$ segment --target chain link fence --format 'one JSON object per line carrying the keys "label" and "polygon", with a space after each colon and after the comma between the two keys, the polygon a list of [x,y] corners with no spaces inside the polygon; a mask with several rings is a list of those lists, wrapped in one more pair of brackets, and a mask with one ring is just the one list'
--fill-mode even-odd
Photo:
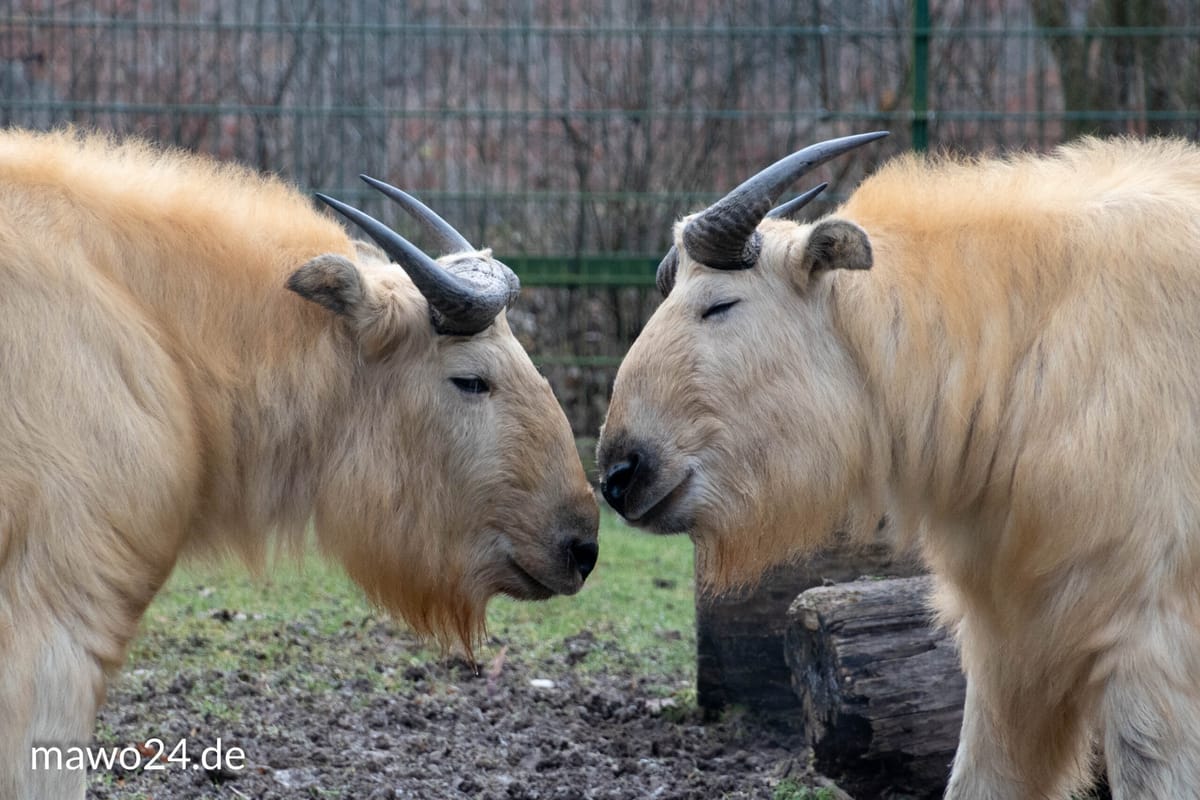
{"label": "chain link fence", "polygon": [[911,147],[971,151],[1048,147],[1080,133],[1200,135],[1200,6],[1191,0],[949,0],[732,0],[462,0],[452,3],[344,0],[0,0],[0,124],[42,128],[72,124],[138,135],[240,162],[348,200],[418,236],[355,179],[363,171],[417,193],[479,244],[491,247],[519,273],[528,289],[512,317],[516,330],[553,383],[580,437],[592,436],[601,422],[614,367],[658,301],[652,275],[676,216],[705,204],[763,165],[811,141],[871,129],[890,128],[892,138],[822,169],[812,180],[831,180],[832,192],[812,210],[822,214],[882,158]]}

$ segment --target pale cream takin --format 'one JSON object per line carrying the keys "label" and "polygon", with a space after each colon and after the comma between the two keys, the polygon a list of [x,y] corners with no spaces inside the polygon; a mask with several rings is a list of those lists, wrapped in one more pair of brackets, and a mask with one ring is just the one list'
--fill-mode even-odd
{"label": "pale cream takin", "polygon": [[562,409],[507,325],[504,309],[519,287],[513,274],[407,195],[377,183],[429,230],[445,257],[435,261],[384,227],[342,206],[384,249],[351,240],[339,224],[280,181],[183,153],[71,131],[41,134],[8,130],[0,137],[0,491],[0,800],[69,800],[85,793],[81,771],[31,771],[31,746],[86,744],[108,675],[118,668],[146,606],[184,553],[233,553],[258,567],[271,550],[301,550],[311,520],[320,550],[342,563],[370,597],[428,635],[469,645],[480,629],[487,599],[500,592],[527,599],[577,591],[596,560],[597,508]]}
{"label": "pale cream takin", "polygon": [[716,589],[751,582],[770,564],[802,556],[839,527],[869,533],[884,514],[918,546],[938,580],[937,610],[957,632],[969,685],[965,719],[947,796],[961,800],[1064,798],[1086,780],[1101,748],[1115,798],[1190,797],[1200,788],[1200,148],[1189,142],[1084,139],[1047,154],[980,159],[900,157],[870,176],[833,215],[805,225],[766,213],[784,188],[809,166],[871,139],[867,137],[821,144],[786,159],[675,229],[675,246],[659,273],[668,295],[633,346],[619,371],[599,450],[607,497],[631,522],[659,532],[690,531],[697,545],[700,571]]}

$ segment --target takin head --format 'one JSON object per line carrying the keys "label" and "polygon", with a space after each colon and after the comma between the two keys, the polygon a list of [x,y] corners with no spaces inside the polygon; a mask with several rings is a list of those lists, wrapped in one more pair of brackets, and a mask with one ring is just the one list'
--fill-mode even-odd
{"label": "takin head", "polygon": [[[321,194],[317,196],[366,231],[383,250],[360,243],[356,261],[334,254],[315,258],[289,276],[288,288],[330,312],[354,350],[351,400],[354,422],[345,428],[324,469],[316,507],[316,534],[321,547],[340,561],[373,600],[446,643],[456,637],[469,648],[482,627],[487,599],[500,592],[524,600],[576,593],[597,562],[598,507],[580,461],[569,424],[549,386],[509,328],[503,311],[520,290],[516,276],[486,250],[480,251],[431,210],[403,191],[363,176],[418,220],[446,255],[436,260],[366,214]],[[403,279],[388,258],[402,267],[412,283]]]}
{"label": "takin head", "polygon": [[807,550],[843,523],[867,458],[867,412],[860,374],[834,329],[828,272],[839,269],[866,270],[872,265],[872,248],[865,232],[852,222],[834,217],[802,225],[787,218],[823,189],[823,185],[772,211],[779,194],[803,173],[852,148],[887,134],[874,133],[823,142],[793,154],[748,180],[704,211],[675,225],[675,243],[659,267],[658,284],[665,297],[629,351],[618,372],[597,452],[605,500],[629,522],[656,533],[690,533],[697,546],[698,572],[709,588],[724,589],[753,582],[767,566]]}

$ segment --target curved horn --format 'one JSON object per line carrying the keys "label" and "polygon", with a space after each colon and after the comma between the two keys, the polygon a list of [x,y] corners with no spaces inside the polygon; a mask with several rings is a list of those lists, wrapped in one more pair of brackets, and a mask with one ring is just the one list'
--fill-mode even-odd
{"label": "curved horn", "polygon": [[[772,209],[766,214],[767,218],[791,219],[795,214],[809,203],[829,186],[827,182],[819,185],[799,195],[791,200]],[[673,287],[678,264],[678,250],[673,244],[658,266],[656,274],[656,286],[664,297],[668,295]]]}
{"label": "curved horn", "polygon": [[789,201],[779,205],[772,209],[766,214],[766,218],[794,219],[795,214],[808,204],[828,187],[828,183],[824,182]]}
{"label": "curved horn", "polygon": [[438,250],[443,254],[467,252],[476,250],[469,241],[441,217],[415,197],[391,185],[361,173],[359,178],[399,204],[409,215],[419,222],[427,233],[435,239]]}
{"label": "curved horn", "polygon": [[757,260],[761,243],[756,229],[784,188],[812,169],[841,154],[887,135],[886,131],[837,138],[809,146],[778,161],[744,182],[689,222],[683,232],[684,245],[691,256],[707,266],[719,269],[745,269],[753,267]]}
{"label": "curved horn", "polygon": [[367,214],[328,196],[316,192],[316,197],[362,228],[408,275],[429,304],[435,328],[442,334],[471,335],[484,330],[505,307],[509,298],[508,282],[491,280],[491,274],[483,275],[479,269],[466,274],[479,275],[483,280],[471,281],[452,273],[401,236]]}

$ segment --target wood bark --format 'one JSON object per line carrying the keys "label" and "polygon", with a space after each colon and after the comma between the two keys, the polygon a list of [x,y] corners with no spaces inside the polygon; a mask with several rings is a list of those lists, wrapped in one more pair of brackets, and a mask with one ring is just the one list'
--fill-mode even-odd
{"label": "wood bark", "polygon": [[836,779],[851,794],[871,797],[900,792],[921,797],[941,797],[960,733],[965,684],[955,643],[946,631],[932,627],[927,598],[933,583],[928,576],[882,580],[864,580],[807,590],[789,608],[785,642],[786,658],[799,702],[803,730],[813,749],[815,770]]}
{"label": "wood bark", "polygon": [[753,590],[736,595],[696,595],[697,654],[698,662],[697,686],[698,704],[710,714],[734,704],[761,714],[770,714],[776,721],[792,727],[796,722],[800,703],[792,689],[790,673],[784,655],[784,632],[787,625],[787,610],[800,592],[829,582],[853,580],[866,575],[875,576],[915,575],[923,571],[915,559],[898,557],[882,538],[878,543],[864,547],[838,542],[801,563],[772,569]]}

